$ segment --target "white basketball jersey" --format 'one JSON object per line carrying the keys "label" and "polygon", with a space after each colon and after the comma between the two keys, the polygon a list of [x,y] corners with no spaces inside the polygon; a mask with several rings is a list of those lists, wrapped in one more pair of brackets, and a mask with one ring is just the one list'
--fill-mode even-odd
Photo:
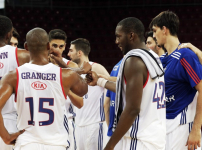
{"label": "white basketball jersey", "polygon": [[68,65],[70,61],[71,60],[65,59],[67,58],[62,58],[63,61]]}
{"label": "white basketball jersey", "polygon": [[[151,144],[158,149],[164,149],[165,147],[166,131],[166,111],[165,90],[164,77],[160,77],[155,79],[151,79],[149,73],[148,71],[147,80],[144,86],[143,91],[141,103],[140,112],[133,124],[124,136],[129,137],[137,139],[143,141],[148,148],[150,143]],[[124,85],[122,90],[123,104],[123,110],[125,107],[126,103],[126,99],[125,95],[126,91],[126,87],[127,81],[123,80],[123,85]]]}
{"label": "white basketball jersey", "polygon": [[[74,108],[76,109],[76,117],[75,119],[76,125],[80,126],[84,126],[99,122],[105,121],[104,106],[104,88],[103,88],[99,86],[88,86],[88,92],[83,98],[85,99],[83,100],[84,104],[83,107],[79,109],[78,108]],[[92,65],[93,65],[93,62],[88,62]],[[85,78],[85,75],[80,75],[84,78]]]}
{"label": "white basketball jersey", "polygon": [[[14,47],[9,45],[7,45],[0,48],[0,79],[6,74],[10,71],[11,71],[18,67],[17,50],[18,49]],[[8,101],[6,103],[2,110],[2,114],[4,119],[6,118],[7,119],[16,120],[17,117],[16,112],[15,104],[14,99],[14,94],[12,94]]]}
{"label": "white basketball jersey", "polygon": [[23,145],[30,143],[41,143],[49,145],[55,145],[67,147],[69,145],[68,136],[66,128],[66,124],[64,114],[66,114],[65,109],[65,100],[66,98],[62,84],[62,69],[51,63],[43,66],[27,63],[15,70],[18,72],[17,93],[17,97],[16,102],[18,115],[17,122],[17,126],[19,130],[25,129],[25,132],[18,137],[17,142]]}

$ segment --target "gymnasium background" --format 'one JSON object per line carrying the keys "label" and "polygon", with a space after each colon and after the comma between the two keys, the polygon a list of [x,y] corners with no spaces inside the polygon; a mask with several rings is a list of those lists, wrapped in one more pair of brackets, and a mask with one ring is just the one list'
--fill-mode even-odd
{"label": "gymnasium background", "polygon": [[153,17],[154,17],[162,11],[167,10],[172,10],[179,16],[180,22],[179,38],[181,42],[190,42],[202,50],[202,0],[121,0],[80,0],[0,0],[0,13],[9,17],[12,21],[14,26],[20,35],[19,47],[22,48],[25,41],[25,34],[31,29],[35,27],[40,27],[44,29],[48,32],[52,29],[61,29],[65,31],[67,35],[67,45],[63,56],[67,57],[66,55],[68,51],[70,41],[71,41],[77,38],[85,38],[89,40],[91,44],[91,52],[89,57],[91,61],[97,62],[105,66],[108,71],[111,72],[112,67],[123,57],[119,49],[115,43],[115,27],[119,21],[127,17],[136,17],[142,21],[145,27],[146,31],[149,31],[148,27]]}

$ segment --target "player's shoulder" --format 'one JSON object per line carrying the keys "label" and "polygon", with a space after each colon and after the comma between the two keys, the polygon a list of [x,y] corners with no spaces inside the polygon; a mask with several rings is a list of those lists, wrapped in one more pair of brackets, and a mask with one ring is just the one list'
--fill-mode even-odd
{"label": "player's shoulder", "polygon": [[173,54],[177,54],[178,55],[182,57],[180,58],[187,57],[196,57],[196,55],[191,49],[187,48],[182,48],[180,49],[175,51]]}

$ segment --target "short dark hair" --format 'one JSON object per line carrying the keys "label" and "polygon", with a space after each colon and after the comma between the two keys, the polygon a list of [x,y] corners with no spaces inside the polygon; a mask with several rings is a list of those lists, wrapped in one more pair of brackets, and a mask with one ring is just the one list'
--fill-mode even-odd
{"label": "short dark hair", "polygon": [[13,37],[14,37],[19,40],[20,37],[19,34],[15,28],[14,27],[13,33]]}
{"label": "short dark hair", "polygon": [[150,31],[146,32],[145,36],[147,37],[145,38],[152,37],[156,44],[157,44],[156,38],[153,37],[153,31]]}
{"label": "short dark hair", "polygon": [[174,12],[170,11],[164,11],[162,12],[154,18],[153,18],[151,23],[150,23],[149,27],[151,30],[153,26],[156,26],[161,28],[161,30],[163,26],[164,26],[169,29],[171,35],[176,36],[177,36],[179,29],[179,24],[180,22],[178,17]]}
{"label": "short dark hair", "polygon": [[49,41],[53,40],[54,39],[64,40],[66,43],[67,37],[67,36],[65,32],[63,30],[59,29],[53,29],[55,30],[51,30],[49,33]]}
{"label": "short dark hair", "polygon": [[73,41],[72,40],[70,44],[76,45],[75,46],[75,47],[77,51],[80,50],[84,53],[85,56],[88,56],[91,50],[90,43],[87,39],[81,38],[79,38]]}
{"label": "short dark hair", "polygon": [[144,32],[145,34],[145,29],[143,23],[138,19],[134,17],[130,17],[126,18],[120,21],[117,25],[118,26],[122,26],[122,30],[126,33],[128,33],[133,32],[137,34],[139,38],[142,42],[145,41]]}
{"label": "short dark hair", "polygon": [[12,22],[8,17],[1,15],[0,16],[0,38],[3,39],[5,38],[6,34],[10,32],[12,30],[13,24],[12,26]]}

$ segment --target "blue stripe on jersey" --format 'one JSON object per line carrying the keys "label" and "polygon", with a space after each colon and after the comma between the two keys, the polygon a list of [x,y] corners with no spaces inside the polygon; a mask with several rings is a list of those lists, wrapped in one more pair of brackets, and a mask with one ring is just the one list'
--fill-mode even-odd
{"label": "blue stripe on jersey", "polygon": [[99,123],[99,130],[98,143],[98,150],[103,150],[103,123]]}
{"label": "blue stripe on jersey", "polygon": [[180,125],[186,124],[187,120],[186,122],[186,113],[188,109],[188,107],[184,107],[186,108],[181,112],[181,116]]}
{"label": "blue stripe on jersey", "polygon": [[100,113],[101,121],[105,121],[104,107],[104,93],[103,93],[100,99]]}
{"label": "blue stripe on jersey", "polygon": [[72,123],[73,131],[74,143],[74,150],[76,150],[77,149],[75,136],[75,127],[73,121]]}
{"label": "blue stripe on jersey", "polygon": [[136,150],[137,141],[138,140],[133,138],[131,139],[130,150]]}
{"label": "blue stripe on jersey", "polygon": [[193,122],[190,122],[189,125],[189,134],[191,132],[193,124]]}
{"label": "blue stripe on jersey", "polygon": [[70,103],[69,110],[69,111],[73,116],[74,117],[77,115],[74,113],[72,105]]}
{"label": "blue stripe on jersey", "polygon": [[131,138],[137,138],[137,134],[139,122],[139,115],[138,115],[135,121],[132,126],[132,129],[130,135]]}
{"label": "blue stripe on jersey", "polygon": [[65,114],[64,117],[64,126],[68,134],[69,134],[69,133],[68,120]]}

